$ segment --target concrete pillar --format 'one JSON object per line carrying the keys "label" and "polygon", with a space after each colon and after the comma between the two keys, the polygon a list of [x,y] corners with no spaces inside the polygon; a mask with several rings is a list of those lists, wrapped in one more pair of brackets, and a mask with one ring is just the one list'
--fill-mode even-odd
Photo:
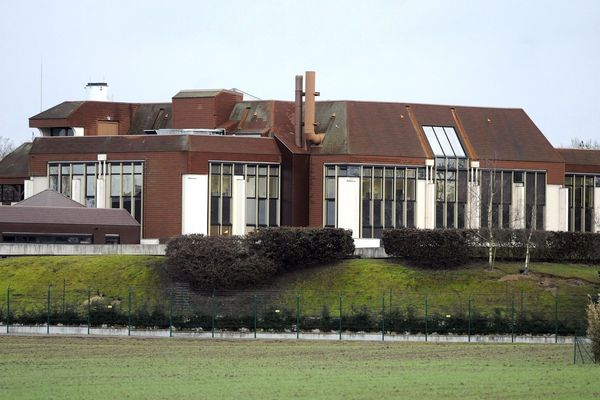
{"label": "concrete pillar", "polygon": [[232,235],[245,235],[246,217],[246,188],[244,176],[234,176],[232,188],[233,193],[232,194]]}
{"label": "concrete pillar", "polygon": [[182,234],[208,234],[208,175],[190,175],[186,174],[182,176]]}
{"label": "concrete pillar", "polygon": [[96,208],[106,208],[106,201],[105,182],[105,178],[100,176],[97,178],[96,199]]}
{"label": "concrete pillar", "polygon": [[524,229],[526,225],[525,214],[525,186],[521,183],[514,183],[512,189],[511,219],[511,225],[510,225],[512,229]]}
{"label": "concrete pillar", "polygon": [[425,180],[421,180],[417,179],[416,184],[416,191],[415,214],[415,227],[421,229],[426,229],[426,191],[427,191],[426,187],[427,183]]}
{"label": "concrete pillar", "polygon": [[597,232],[596,233],[600,232],[600,187],[595,187],[594,190],[594,205],[593,218],[594,218],[592,226],[593,228],[593,232]]}
{"label": "concrete pillar", "polygon": [[73,179],[71,183],[71,198],[72,200],[82,204],[81,181],[80,179]]}
{"label": "concrete pillar", "polygon": [[466,227],[469,229],[479,229],[481,226],[481,186],[474,182],[468,182],[468,194],[467,211],[467,220]]}
{"label": "concrete pillar", "polygon": [[34,187],[34,183],[33,179],[26,179],[28,180],[24,180],[24,199],[26,199],[32,196],[33,196]]}
{"label": "concrete pillar", "polygon": [[566,188],[560,188],[559,193],[559,210],[558,231],[569,231],[569,190]]}

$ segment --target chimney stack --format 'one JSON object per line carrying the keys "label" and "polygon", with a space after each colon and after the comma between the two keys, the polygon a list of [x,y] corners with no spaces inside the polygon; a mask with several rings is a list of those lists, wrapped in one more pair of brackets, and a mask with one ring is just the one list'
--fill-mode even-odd
{"label": "chimney stack", "polygon": [[315,96],[319,96],[321,94],[315,91],[315,71],[306,71],[305,76],[305,99],[304,122],[304,135],[305,139],[316,145],[321,144],[325,134],[315,134],[315,128],[316,123],[315,118]]}

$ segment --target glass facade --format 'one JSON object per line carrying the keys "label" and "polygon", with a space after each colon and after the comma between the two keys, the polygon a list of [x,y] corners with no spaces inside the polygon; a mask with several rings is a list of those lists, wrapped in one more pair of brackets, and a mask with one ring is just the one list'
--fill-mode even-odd
{"label": "glass facade", "polygon": [[209,211],[210,229],[209,234],[213,236],[218,235],[231,235],[233,223],[233,192],[234,176],[240,176],[244,178],[245,186],[245,233],[251,232],[259,227],[274,226],[279,226],[280,204],[280,166],[275,164],[256,164],[244,163],[210,162],[210,169],[209,180],[210,194]]}
{"label": "glass facade", "polygon": [[396,166],[339,165],[324,165],[324,227],[337,227],[336,217],[339,201],[337,193],[337,182],[339,177],[358,177],[360,181],[360,238],[380,238],[384,229],[400,227],[415,227],[415,221],[416,185],[417,177],[424,177],[424,168]]}
{"label": "glass facade", "polygon": [[[493,226],[497,228],[508,229],[515,224],[520,225],[522,221],[517,221],[518,216],[511,214],[513,185],[519,185],[525,187],[525,203],[524,216],[525,228],[529,229],[534,224],[535,229],[544,230],[544,221],[546,186],[546,172],[528,171],[481,170],[480,175],[481,205],[481,227]],[[489,212],[491,198],[491,222]]]}
{"label": "glass facade", "polygon": [[568,190],[568,202],[569,206],[568,215],[568,227],[569,231],[589,232],[593,232],[595,218],[600,218],[594,214],[594,187],[600,187],[600,176],[593,175],[571,174],[567,174],[565,178],[565,186]]}
{"label": "glass facade", "polygon": [[[107,208],[122,208],[127,210],[138,222],[142,223],[143,207],[143,161],[111,161],[105,163],[105,190],[107,194],[106,204]],[[72,199],[73,180],[80,180],[80,198],[87,207],[94,208],[98,204],[97,193],[97,177],[103,173],[101,162],[91,161],[93,162],[54,162],[48,163],[48,170],[49,188],[59,192]]]}
{"label": "glass facade", "polygon": [[468,180],[467,159],[463,158],[446,158],[438,157],[435,161],[435,168],[434,172],[436,204],[435,215],[435,228],[464,228],[466,223],[466,206],[468,199]]}

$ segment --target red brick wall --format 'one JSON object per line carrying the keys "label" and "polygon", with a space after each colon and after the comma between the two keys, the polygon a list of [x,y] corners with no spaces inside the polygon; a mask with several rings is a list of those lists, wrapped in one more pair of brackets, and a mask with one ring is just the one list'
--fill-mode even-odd
{"label": "red brick wall", "polygon": [[216,115],[215,98],[172,98],[172,128],[177,129],[188,129],[192,128],[209,129],[214,129],[216,126]]}
{"label": "red brick wall", "polygon": [[215,114],[215,120],[216,126],[220,125],[229,120],[229,117],[236,103],[243,100],[243,96],[240,94],[235,94],[226,92],[222,92],[217,95],[215,101],[215,105],[216,109]]}
{"label": "red brick wall", "polygon": [[[108,160],[122,161],[127,160],[139,160],[144,161],[144,184],[143,195],[144,199],[143,222],[143,237],[164,239],[181,234],[181,196],[182,174],[187,173],[187,156],[185,152],[167,152],[139,153],[107,153]],[[47,161],[80,161],[97,160],[96,154],[36,154],[30,156],[30,168],[33,176],[46,176],[46,171]]]}

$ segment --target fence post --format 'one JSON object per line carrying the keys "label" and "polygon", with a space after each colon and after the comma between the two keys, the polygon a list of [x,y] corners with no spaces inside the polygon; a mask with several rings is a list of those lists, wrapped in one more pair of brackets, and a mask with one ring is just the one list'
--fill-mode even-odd
{"label": "fence post", "polygon": [[66,302],[66,279],[63,279],[63,290],[62,307],[62,312],[63,318],[64,318]]}
{"label": "fence post", "polygon": [[339,298],[339,339],[341,342],[342,338],[342,298],[342,294],[340,291]]}
{"label": "fence post", "polygon": [[88,288],[88,294],[87,315],[87,332],[88,336],[90,334],[91,314],[91,288]]}
{"label": "fence post", "polygon": [[382,339],[383,342],[385,339],[385,291],[382,296],[382,302],[381,319]]}
{"label": "fence post", "polygon": [[393,291],[391,287],[389,290],[389,309],[390,313],[392,309],[392,301]]}
{"label": "fence post", "polygon": [[427,343],[428,339],[428,295],[426,295],[425,298],[425,340]]}
{"label": "fence post", "polygon": [[511,308],[511,343],[514,343],[515,322],[515,302],[514,291],[512,295]]}
{"label": "fence post", "polygon": [[211,299],[211,337],[214,338],[215,328],[215,289],[213,289]]}
{"label": "fence post", "polygon": [[257,334],[257,298],[256,293],[253,297],[253,310],[254,328],[254,337],[256,340]]}
{"label": "fence post", "polygon": [[7,320],[6,333],[9,334],[10,318],[10,287],[7,287]]}
{"label": "fence post", "polygon": [[577,345],[577,335],[575,332],[573,341],[574,343],[574,356],[573,361],[574,359],[574,364],[576,364]]}
{"label": "fence post", "polygon": [[173,337],[173,291],[171,288],[168,293],[169,297],[169,305],[168,303],[169,309],[169,337]]}
{"label": "fence post", "polygon": [[132,335],[131,334],[131,309],[132,295],[131,286],[129,286],[128,289],[128,336]]}
{"label": "fence post", "polygon": [[49,334],[50,326],[50,320],[51,304],[50,306],[51,300],[51,285],[48,286],[47,297],[47,334]]}
{"label": "fence post", "polygon": [[559,342],[558,341],[558,326],[559,306],[559,294],[558,289],[555,298],[555,343]]}
{"label": "fence post", "polygon": [[468,341],[470,344],[471,340],[471,336],[472,316],[472,298],[470,294],[468,301]]}
{"label": "fence post", "polygon": [[299,339],[300,325],[300,296],[298,292],[296,295],[296,338]]}

